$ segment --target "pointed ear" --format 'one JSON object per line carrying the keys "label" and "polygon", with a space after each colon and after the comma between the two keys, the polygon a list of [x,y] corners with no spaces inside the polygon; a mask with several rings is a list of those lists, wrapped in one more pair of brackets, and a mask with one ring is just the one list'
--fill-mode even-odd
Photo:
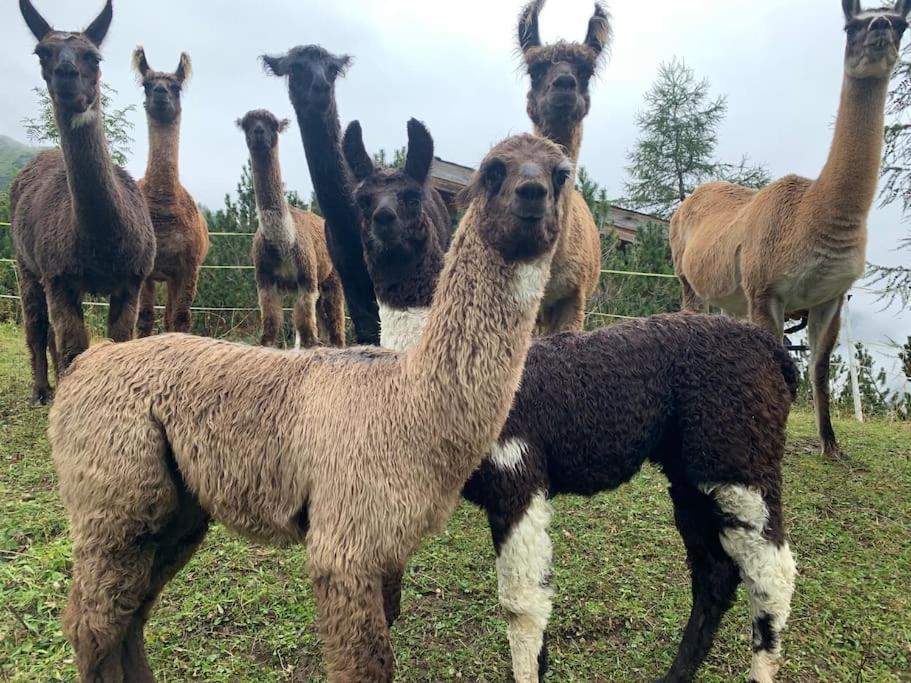
{"label": "pointed ear", "polygon": [[96,47],[100,47],[104,40],[109,29],[113,15],[112,0],[107,0],[105,6],[93,22],[84,30],[84,34]]}
{"label": "pointed ear", "polygon": [[842,0],[843,11],[844,11],[846,21],[850,21],[861,12],[860,0]]}
{"label": "pointed ear", "polygon": [[267,55],[261,55],[260,60],[266,72],[279,77],[287,76],[287,70],[284,57],[271,56]]}
{"label": "pointed ear", "polygon": [[594,13],[589,22],[587,34],[584,43],[593,50],[600,56],[604,49],[609,47],[612,35],[612,28],[610,24],[610,16],[602,3],[596,1]]}
{"label": "pointed ear", "polygon": [[407,123],[408,139],[408,148],[405,166],[405,173],[418,182],[422,184],[426,181],[432,165],[434,154],[434,143],[432,137],[426,127],[420,122],[413,118]]}
{"label": "pointed ear", "polygon": [[192,63],[190,57],[186,52],[182,52],[180,57],[179,64],[175,72],[175,76],[181,84],[190,79],[192,75]]}
{"label": "pointed ear", "polygon": [[342,145],[345,159],[355,179],[359,182],[374,174],[374,164],[367,152],[363,142],[361,124],[355,120],[350,123],[345,132]]}
{"label": "pointed ear", "polygon": [[239,118],[237,119],[236,119],[235,123],[238,129],[239,129],[244,132],[244,118]]}
{"label": "pointed ear", "polygon": [[342,55],[337,58],[338,74],[341,76],[345,76],[348,70],[353,62],[353,58],[348,55]]}
{"label": "pointed ear", "polygon": [[541,41],[539,27],[539,14],[545,3],[545,0],[533,0],[521,11],[518,26],[518,40],[519,46],[523,53],[532,48],[541,46]]}
{"label": "pointed ear", "polygon": [[27,25],[35,37],[39,42],[53,30],[44,18],[37,11],[29,0],[20,0],[20,10]]}
{"label": "pointed ear", "polygon": [[286,131],[290,124],[290,120],[286,118],[282,119],[278,122],[278,127],[277,129],[279,134],[280,134]]}
{"label": "pointed ear", "polygon": [[151,70],[146,57],[143,46],[139,46],[133,51],[132,61],[132,65],[138,76],[140,81],[144,79],[147,73]]}
{"label": "pointed ear", "polygon": [[895,10],[899,14],[904,17],[907,17],[910,12],[911,14],[911,0],[897,0]]}

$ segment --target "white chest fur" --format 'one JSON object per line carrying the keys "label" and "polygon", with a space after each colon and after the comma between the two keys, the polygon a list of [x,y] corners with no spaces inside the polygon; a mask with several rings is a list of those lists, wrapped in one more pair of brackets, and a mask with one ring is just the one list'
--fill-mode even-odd
{"label": "white chest fur", "polygon": [[415,346],[426,324],[429,308],[419,308],[397,309],[380,302],[379,311],[381,330],[380,343],[382,347],[398,351],[407,351]]}

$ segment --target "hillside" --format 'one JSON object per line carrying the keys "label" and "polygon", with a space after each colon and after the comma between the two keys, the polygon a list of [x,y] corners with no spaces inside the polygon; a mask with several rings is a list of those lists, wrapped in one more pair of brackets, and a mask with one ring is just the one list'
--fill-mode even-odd
{"label": "hillside", "polygon": [[4,135],[0,135],[0,192],[6,192],[17,172],[31,160],[42,149],[22,144]]}

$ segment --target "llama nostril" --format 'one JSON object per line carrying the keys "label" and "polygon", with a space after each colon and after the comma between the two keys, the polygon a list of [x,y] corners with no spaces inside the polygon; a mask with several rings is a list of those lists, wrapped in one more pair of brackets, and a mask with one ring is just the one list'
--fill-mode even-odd
{"label": "llama nostril", "polygon": [[554,80],[554,87],[561,90],[575,90],[577,86],[577,80],[572,74],[562,74]]}
{"label": "llama nostril", "polygon": [[874,18],[870,25],[870,30],[887,30],[891,28],[891,23],[889,19],[883,16],[878,17]]}
{"label": "llama nostril", "polygon": [[544,199],[547,194],[547,188],[541,183],[537,181],[527,181],[520,184],[516,189],[516,195],[525,202],[538,202]]}
{"label": "llama nostril", "polygon": [[55,76],[62,78],[73,78],[77,77],[79,73],[74,64],[67,62],[63,62],[55,67],[54,72]]}
{"label": "llama nostril", "polygon": [[384,207],[378,209],[373,216],[373,221],[376,225],[385,227],[388,226],[396,220],[397,216],[391,209]]}
{"label": "llama nostril", "polygon": [[163,85],[159,84],[154,87],[153,92],[156,94],[167,94],[168,92],[167,88]]}

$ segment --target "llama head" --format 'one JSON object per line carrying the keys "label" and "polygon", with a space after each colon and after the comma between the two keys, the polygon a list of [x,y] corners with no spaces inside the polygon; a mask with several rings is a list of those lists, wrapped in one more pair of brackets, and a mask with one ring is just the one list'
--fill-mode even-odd
{"label": "llama head", "polygon": [[485,243],[499,253],[507,263],[535,261],[553,249],[559,235],[562,194],[570,189],[574,168],[559,146],[545,138],[526,134],[508,138],[494,147],[484,160],[467,187],[463,189],[458,198],[459,204],[476,212],[481,237]]}
{"label": "llama head", "polygon": [[346,130],[343,145],[345,159],[357,184],[354,194],[362,216],[361,236],[368,265],[374,273],[380,271],[386,276],[397,273],[405,274],[420,262],[427,249],[436,238],[436,231],[428,215],[425,203],[429,197],[429,180],[434,151],[433,139],[424,125],[412,118],[407,124],[408,146],[405,166],[401,169],[376,168],[363,143],[361,127],[358,121],[353,121]]}
{"label": "llama head", "polygon": [[334,99],[335,80],[344,75],[351,62],[351,57],[345,55],[337,56],[330,53],[320,46],[310,45],[292,48],[287,54],[280,56],[262,56],[261,59],[266,71],[280,77],[288,77],[289,92],[296,109],[300,112],[320,116],[328,112]]}
{"label": "llama head", "polygon": [[911,9],[911,0],[898,0],[894,6],[865,11],[861,9],[860,0],[842,0],[846,24],[847,41],[845,61],[845,68],[848,76],[859,79],[870,78],[889,78],[898,59],[900,43],[903,35],[908,26],[907,17]]}
{"label": "llama head", "polygon": [[273,114],[267,110],[252,110],[236,121],[237,126],[244,132],[251,157],[256,158],[269,158],[277,147],[280,134],[286,130],[289,124],[287,119],[279,119]]}
{"label": "llama head", "polygon": [[108,0],[98,17],[82,32],[55,31],[38,12],[29,0],[20,0],[20,10],[29,28],[38,41],[35,52],[40,61],[43,78],[54,106],[59,110],[72,115],[84,114],[95,106],[100,96],[100,64],[102,57],[99,49],[108,31],[112,17],[112,1]]}
{"label": "llama head", "polygon": [[181,95],[184,84],[190,78],[192,71],[191,61],[187,53],[182,53],[176,70],[172,73],[156,71],[150,68],[143,47],[139,45],[133,53],[133,66],[139,80],[145,92],[144,106],[149,118],[159,123],[166,124],[172,123],[180,117],[181,111]]}
{"label": "llama head", "polygon": [[533,123],[550,137],[565,136],[583,121],[590,108],[589,85],[609,47],[611,32],[609,16],[601,2],[596,2],[594,13],[589,22],[587,33],[583,43],[558,42],[548,45],[542,45],[539,29],[539,14],[546,0],[533,0],[522,10],[518,25],[518,42],[531,82],[527,103],[527,111]]}

